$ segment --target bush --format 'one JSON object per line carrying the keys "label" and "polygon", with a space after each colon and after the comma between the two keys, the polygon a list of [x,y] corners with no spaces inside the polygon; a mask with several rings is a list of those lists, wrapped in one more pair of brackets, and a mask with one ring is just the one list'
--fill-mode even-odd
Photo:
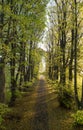
{"label": "bush", "polygon": [[23,92],[27,92],[29,89],[30,88],[33,86],[33,81],[29,82],[25,82],[21,87],[20,85],[19,90]]}
{"label": "bush", "polygon": [[33,82],[25,82],[23,86],[24,87],[31,87],[33,84]]}
{"label": "bush", "polygon": [[74,114],[72,114],[72,116],[74,119],[74,125],[79,126],[83,126],[83,110],[79,110]]}
{"label": "bush", "polygon": [[0,129],[2,126],[2,122],[4,121],[4,117],[9,111],[10,113],[10,110],[7,105],[0,103]]}
{"label": "bush", "polygon": [[53,81],[54,80],[47,79],[47,81],[50,87],[55,88],[53,89],[58,90],[58,81],[57,80]]}
{"label": "bush", "polygon": [[16,90],[15,94],[16,98],[21,98],[22,96],[22,95],[19,90]]}
{"label": "bush", "polygon": [[58,98],[61,106],[62,106],[68,109],[71,109],[73,101],[73,96],[72,91],[68,88],[65,87],[63,90],[62,87],[59,91],[59,98]]}

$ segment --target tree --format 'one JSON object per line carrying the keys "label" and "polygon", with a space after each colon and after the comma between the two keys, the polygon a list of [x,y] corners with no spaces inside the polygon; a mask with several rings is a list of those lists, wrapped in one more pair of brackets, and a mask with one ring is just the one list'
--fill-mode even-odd
{"label": "tree", "polygon": [[[82,108],[83,100],[82,102],[83,98],[82,96],[81,101],[79,99],[78,91],[77,76],[81,67],[81,66],[79,63],[79,55],[83,56],[82,55],[80,47],[80,45],[82,46],[81,41],[82,43],[81,35],[82,37],[82,32],[81,28],[82,24],[81,12],[80,14],[82,7],[82,1],[70,0],[72,1],[66,0],[58,0],[60,1],[55,0],[55,4],[56,3],[52,8],[50,6],[49,17],[52,20],[49,20],[49,24],[50,28],[48,28],[50,35],[49,34],[50,40],[50,42],[48,41],[47,40],[49,49],[48,54],[49,52],[48,60],[50,63],[48,67],[49,74],[49,78],[52,79],[52,75],[54,78],[57,74],[57,73],[53,76],[54,69],[56,70],[58,70],[58,76],[60,80],[58,80],[62,89],[60,89],[60,93],[62,93],[63,95],[64,89],[71,89],[72,87],[72,81],[74,81],[74,86],[75,100],[78,107],[78,108]],[[49,30],[53,30],[52,33],[50,33],[51,31]],[[58,66],[57,68],[56,66],[57,64]],[[54,66],[56,67],[54,68],[52,67]],[[58,52],[58,56],[57,53],[57,52]],[[55,51],[57,50],[59,51]]]}
{"label": "tree", "polygon": [[[30,1],[24,0],[26,1],[20,0],[21,1],[17,0],[13,1],[14,0],[2,0],[1,3],[0,7],[1,15],[0,22],[1,31],[0,29],[1,38],[0,43],[1,41],[2,50],[0,50],[1,54],[1,71],[2,75],[1,80],[2,84],[1,87],[4,93],[4,84],[5,86],[4,74],[5,64],[7,64],[9,66],[10,70],[10,74],[11,74],[10,78],[11,86],[10,85],[11,91],[11,98],[10,105],[13,105],[16,98],[16,92],[18,88],[19,84],[21,86],[23,86],[24,82],[31,81],[32,81],[34,74],[35,69],[34,71],[35,66],[38,61],[37,61],[33,59],[37,56],[35,55],[33,55],[34,50],[38,48],[37,47],[38,42],[41,38],[43,31],[45,27],[45,9],[48,1],[43,1],[39,0],[39,1],[34,0]],[[2,64],[3,62],[3,66]],[[1,96],[2,98],[2,95]]]}
{"label": "tree", "polygon": [[[5,96],[4,92],[5,86],[5,78],[4,65],[5,65],[4,61],[5,63],[4,58],[4,54],[1,50],[0,52],[0,75],[1,73],[0,80],[0,102],[4,102],[5,100]],[[0,40],[1,38],[0,42],[4,43],[3,42],[4,39],[3,34],[4,20],[4,0],[1,1],[2,9],[0,15]],[[3,50],[3,45],[2,48]]]}

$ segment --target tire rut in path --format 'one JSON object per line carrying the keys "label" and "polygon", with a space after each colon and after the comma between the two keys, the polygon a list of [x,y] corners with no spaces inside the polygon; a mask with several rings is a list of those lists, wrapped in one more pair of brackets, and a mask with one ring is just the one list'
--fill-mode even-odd
{"label": "tire rut in path", "polygon": [[35,108],[35,116],[33,120],[33,130],[49,130],[48,121],[48,114],[47,110],[46,97],[46,88],[44,79],[40,79],[39,82],[39,87],[37,91],[37,95],[38,94],[36,103]]}

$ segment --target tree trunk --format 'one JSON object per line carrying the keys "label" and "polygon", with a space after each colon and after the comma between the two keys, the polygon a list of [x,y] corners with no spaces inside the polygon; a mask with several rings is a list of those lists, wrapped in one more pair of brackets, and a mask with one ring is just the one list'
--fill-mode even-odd
{"label": "tree trunk", "polygon": [[65,53],[66,41],[66,6],[64,2],[62,0],[62,16],[61,21],[62,19],[61,30],[61,35],[60,38],[61,36],[60,41],[61,57],[61,63],[62,61],[61,66],[61,67],[60,71],[61,69],[60,74],[61,72],[60,77],[60,84],[61,82],[64,86],[66,82],[66,67],[65,62],[66,64],[65,60],[66,61],[65,57]]}
{"label": "tree trunk", "polygon": [[3,103],[5,102],[5,91],[4,93],[5,89],[5,77],[4,66],[4,62],[3,58],[0,58],[0,102]]}
{"label": "tree trunk", "polygon": [[74,49],[73,51],[74,41],[74,29],[72,29],[71,34],[72,34],[72,38],[71,49],[70,56],[69,69],[69,81],[71,82],[73,77],[72,73],[73,63],[73,53]]}
{"label": "tree trunk", "polygon": [[77,23],[77,2],[78,1],[74,0],[75,8],[75,22],[74,20],[75,24],[75,28],[74,26],[75,33],[74,42],[74,86],[75,98],[78,109],[79,109],[80,105],[79,98],[78,100],[78,95],[77,82],[77,47],[78,39],[77,41],[78,37],[77,39],[78,35],[77,28],[78,28]]}
{"label": "tree trunk", "polygon": [[16,57],[15,51],[14,51],[16,47],[15,43],[12,43],[11,48],[13,54],[13,58],[12,56],[10,63],[10,67],[11,71],[10,69],[11,77],[11,99],[9,105],[12,106],[13,106],[16,98],[16,89],[17,85],[15,77],[15,63],[16,65],[15,59],[15,55]]}
{"label": "tree trunk", "polygon": [[[11,97],[9,105],[12,106],[14,105],[16,98],[16,93],[17,85],[15,72],[16,62],[16,42],[14,38],[12,41],[11,39],[11,50],[12,54],[10,62],[10,66],[11,80],[11,88],[10,86],[11,90]],[[15,24],[16,26],[16,21],[14,20],[12,20],[12,33],[11,37],[16,37],[17,33],[16,31],[16,27]]]}
{"label": "tree trunk", "polygon": [[20,69],[20,87],[22,84],[25,80],[25,51],[26,43],[22,42],[20,43],[21,45],[20,58],[20,65],[19,63]]}
{"label": "tree trunk", "polygon": [[82,92],[81,97],[81,108],[83,111],[83,77],[82,79],[82,90],[81,94]]}
{"label": "tree trunk", "polygon": [[[5,100],[5,92],[4,94],[5,86],[5,75],[4,68],[5,70],[4,56],[4,49],[2,53],[0,56],[0,102],[2,102],[2,104]],[[0,17],[1,15],[0,22],[1,25],[0,28],[1,26],[0,30],[1,44],[3,43],[3,31],[4,17],[4,0],[1,1],[2,7],[2,11]]]}
{"label": "tree trunk", "polygon": [[55,65],[53,71],[54,69],[54,80],[58,80],[58,67],[59,66]]}
{"label": "tree trunk", "polygon": [[26,74],[26,79],[24,80],[29,81],[31,81],[32,77],[32,41],[30,41],[30,45],[29,52],[28,65],[29,63],[28,68]]}

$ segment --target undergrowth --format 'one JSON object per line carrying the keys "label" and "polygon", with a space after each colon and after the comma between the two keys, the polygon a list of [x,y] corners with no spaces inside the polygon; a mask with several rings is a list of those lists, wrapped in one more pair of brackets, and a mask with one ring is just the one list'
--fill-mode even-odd
{"label": "undergrowth", "polygon": [[0,103],[0,129],[5,129],[5,127],[3,125],[5,115],[9,112],[10,112],[10,110],[6,104],[4,104]]}

